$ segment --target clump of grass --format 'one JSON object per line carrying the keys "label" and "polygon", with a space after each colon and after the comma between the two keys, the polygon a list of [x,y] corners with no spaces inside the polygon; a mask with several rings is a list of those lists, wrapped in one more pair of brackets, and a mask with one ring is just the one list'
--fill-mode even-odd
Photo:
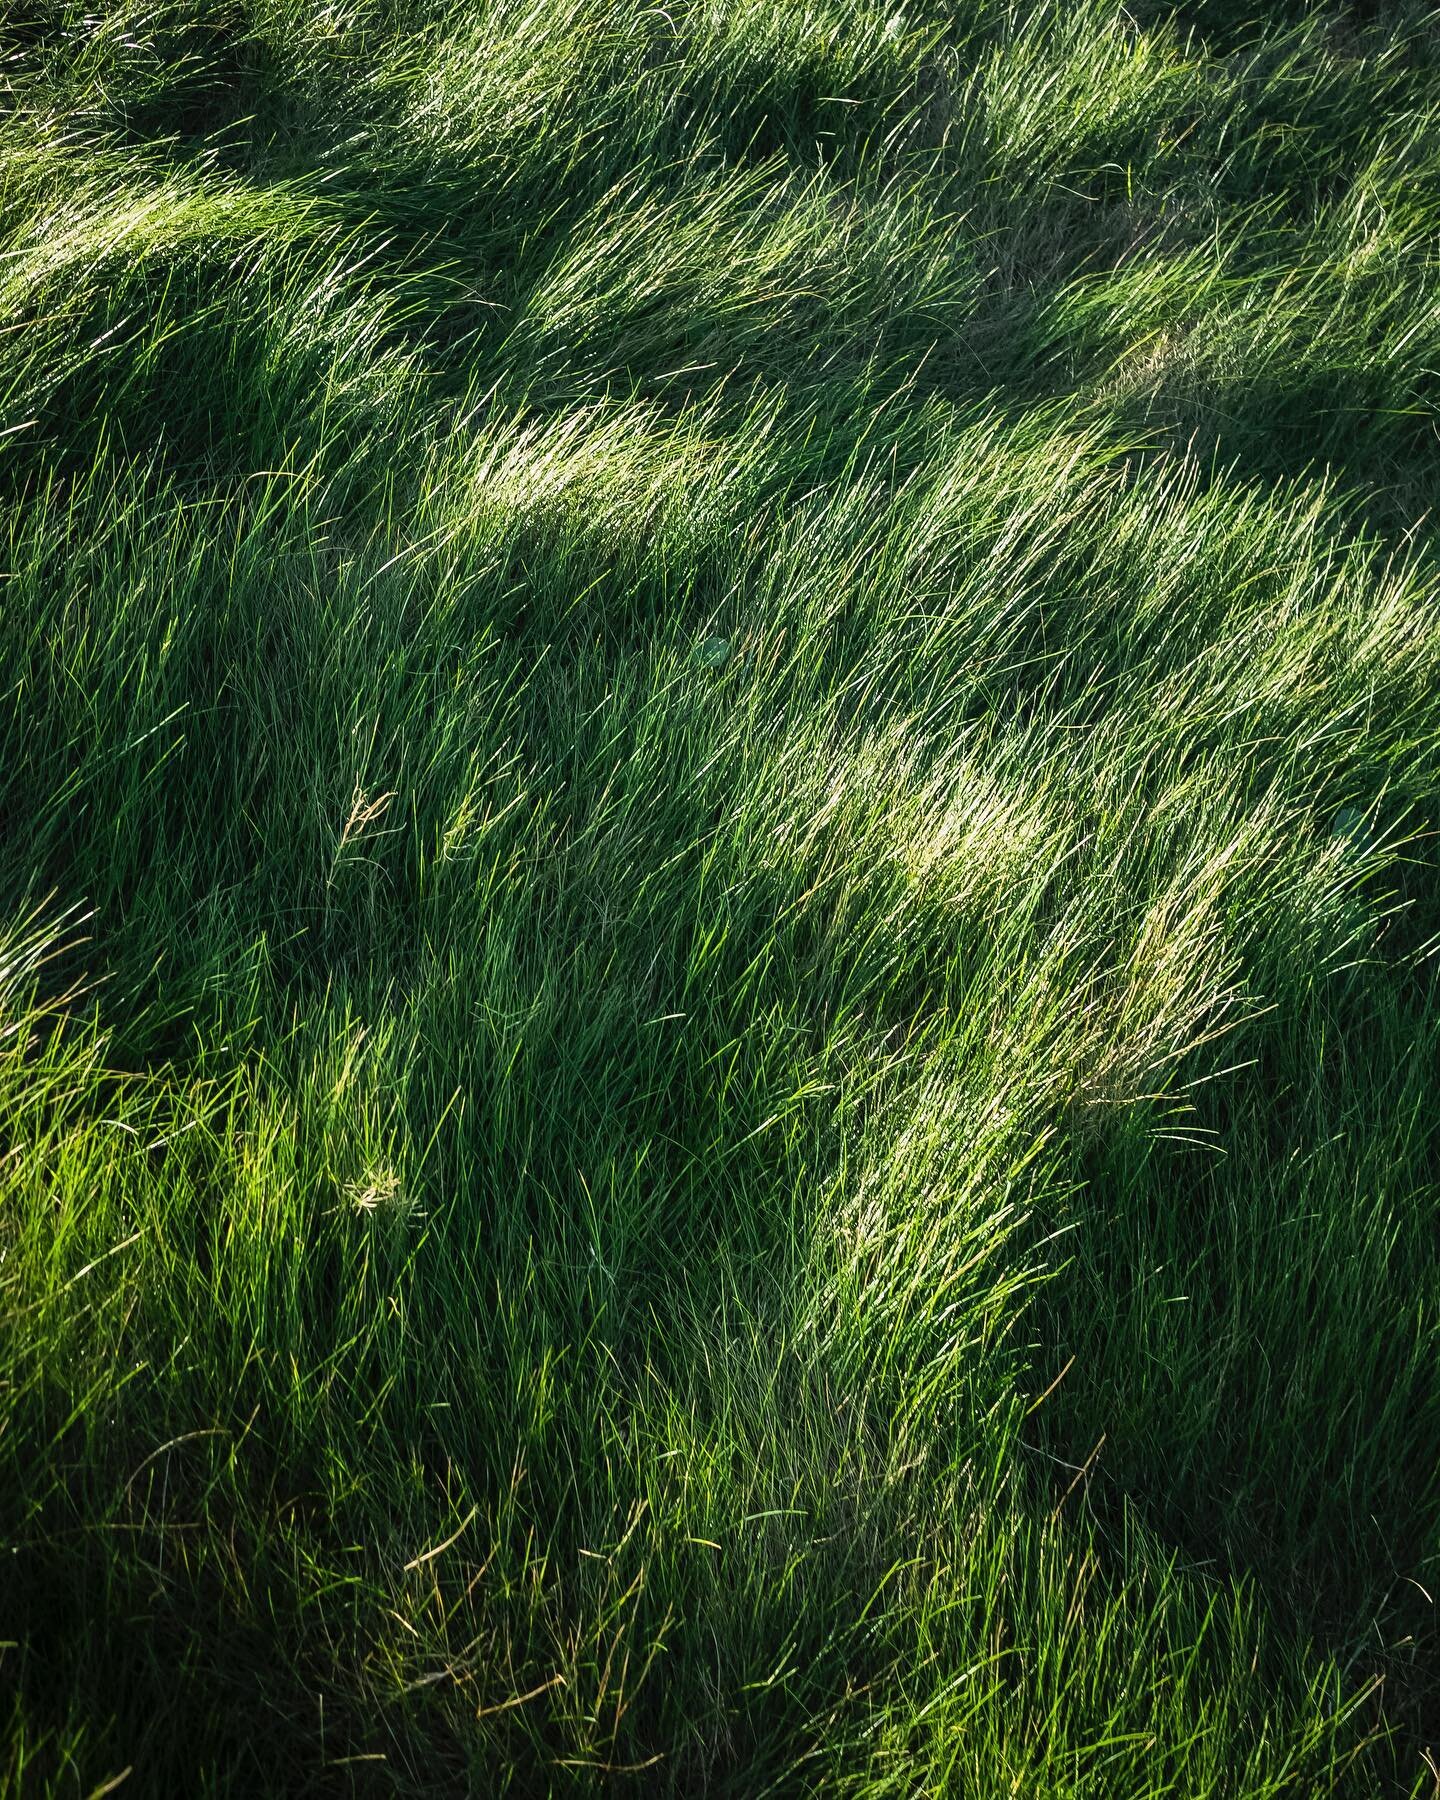
{"label": "clump of grass", "polygon": [[711,3],[52,4],[0,20],[0,534],[0,1410],[0,1786],[32,1793],[526,1792],[1427,1795],[1436,1781],[1440,1277],[1434,1231],[1440,623],[1431,525],[1440,100],[1429,15],[1145,7]]}

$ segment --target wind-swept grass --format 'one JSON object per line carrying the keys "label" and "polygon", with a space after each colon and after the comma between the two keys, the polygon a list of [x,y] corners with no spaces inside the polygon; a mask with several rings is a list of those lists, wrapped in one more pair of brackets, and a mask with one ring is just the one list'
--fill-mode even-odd
{"label": "wind-swept grass", "polygon": [[1440,20],[1418,8],[946,4],[317,0],[34,1],[0,17],[0,1703],[0,1787],[17,1794],[585,1793],[1102,1796],[1432,1795],[1440,1782],[1440,1245],[1435,1238],[1440,630],[1436,561]]}

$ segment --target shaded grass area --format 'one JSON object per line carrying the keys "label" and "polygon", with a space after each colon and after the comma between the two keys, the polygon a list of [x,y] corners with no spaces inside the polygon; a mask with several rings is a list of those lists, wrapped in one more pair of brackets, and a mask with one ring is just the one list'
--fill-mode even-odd
{"label": "shaded grass area", "polygon": [[1424,10],[1055,7],[728,0],[78,6],[55,0],[0,13],[0,920],[0,1771],[17,1793],[505,1793],[1207,1795],[1433,1793],[1440,1710],[1433,1586],[1440,1577],[1434,797],[1440,758],[1435,550],[1440,24]]}

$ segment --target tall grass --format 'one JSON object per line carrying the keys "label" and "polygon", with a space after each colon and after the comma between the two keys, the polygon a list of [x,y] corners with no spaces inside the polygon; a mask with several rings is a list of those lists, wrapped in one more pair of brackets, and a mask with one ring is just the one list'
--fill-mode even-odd
{"label": "tall grass", "polygon": [[1435,1239],[1440,625],[1433,530],[1440,344],[1440,20],[1420,9],[829,1],[11,0],[0,21],[0,1548],[0,1787],[16,1794],[596,1793],[1100,1796],[1432,1795],[1440,1782],[1440,1244]]}

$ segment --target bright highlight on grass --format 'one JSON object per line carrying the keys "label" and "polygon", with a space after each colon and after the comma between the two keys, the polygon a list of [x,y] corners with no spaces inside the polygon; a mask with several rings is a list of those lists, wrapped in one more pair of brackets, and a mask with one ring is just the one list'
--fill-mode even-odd
{"label": "bright highlight on grass", "polygon": [[0,1789],[17,1795],[602,1794],[1156,1798],[1440,1793],[1440,993],[1436,978],[1440,651],[1433,507],[1440,473],[1440,20],[1418,6],[699,0],[13,0],[0,33]]}

